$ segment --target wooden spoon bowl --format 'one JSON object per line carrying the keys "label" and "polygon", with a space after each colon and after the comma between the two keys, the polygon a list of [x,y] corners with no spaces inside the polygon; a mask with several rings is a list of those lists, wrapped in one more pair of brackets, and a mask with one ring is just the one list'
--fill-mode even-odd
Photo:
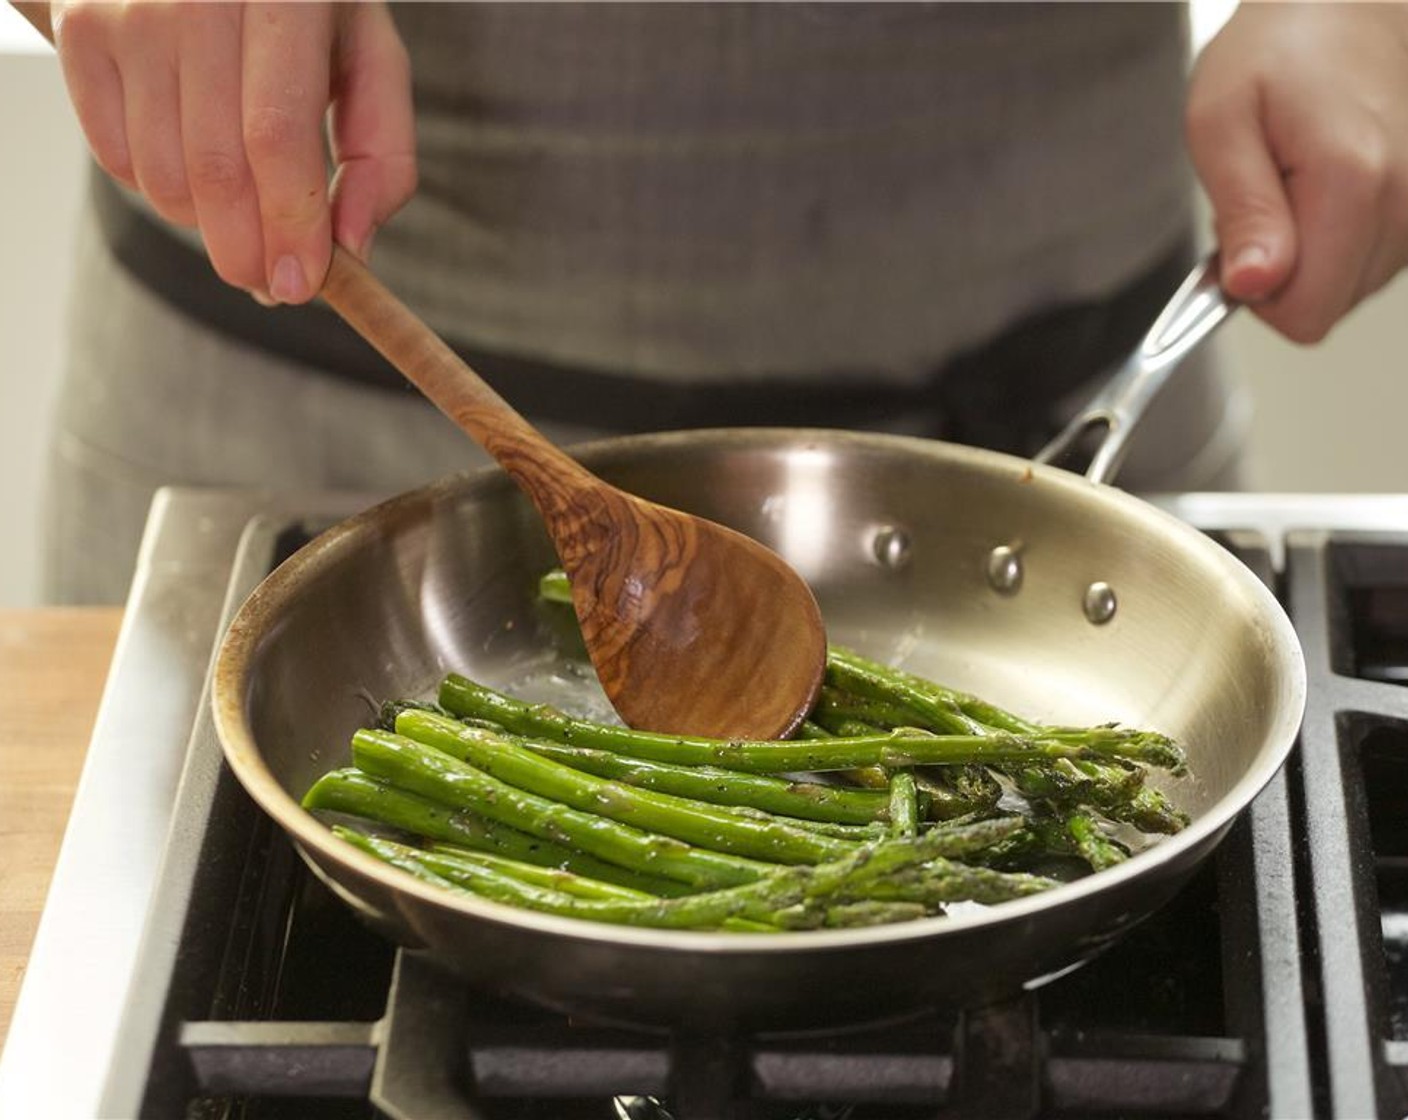
{"label": "wooden spoon bowl", "polygon": [[591,474],[533,428],[351,254],[337,246],[321,295],[339,314],[505,469],[539,511],[572,585],[573,602],[587,650],[608,698],[628,725],[649,730],[737,739],[783,738],[796,729],[816,701],[825,664],[826,640],[819,609],[807,584],[774,553],[748,537],[710,521],[629,495]]}

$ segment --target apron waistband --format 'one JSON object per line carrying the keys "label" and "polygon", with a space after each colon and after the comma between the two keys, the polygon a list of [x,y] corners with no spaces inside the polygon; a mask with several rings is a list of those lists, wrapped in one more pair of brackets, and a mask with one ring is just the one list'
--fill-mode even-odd
{"label": "apron waistband", "polygon": [[[530,418],[624,433],[744,425],[888,428],[1025,454],[1033,453],[1057,428],[1054,405],[1124,357],[1182,278],[1192,255],[1183,245],[1109,298],[1062,306],[1030,316],[992,340],[955,357],[917,384],[898,385],[861,372],[820,371],[814,376],[680,383],[554,364],[522,356],[490,352],[451,337],[445,340],[502,396]],[[406,380],[332,311],[319,303],[265,308],[219,278],[203,254],[134,202],[99,169],[93,168],[93,193],[97,220],[113,256],[136,281],[180,313],[235,341],[305,365],[317,372],[379,389],[407,392]]]}

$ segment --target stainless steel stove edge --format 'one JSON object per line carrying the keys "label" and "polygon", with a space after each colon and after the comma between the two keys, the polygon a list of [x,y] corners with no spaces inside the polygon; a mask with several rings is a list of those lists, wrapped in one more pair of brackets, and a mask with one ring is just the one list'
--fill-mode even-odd
{"label": "stainless steel stove edge", "polygon": [[251,519],[262,514],[335,520],[371,503],[366,495],[330,494],[274,495],[266,492],[167,488],[154,498],[123,620],[70,817],[0,1064],[0,1117],[101,1116],[99,1098],[118,1037],[171,819],[171,808],[189,736],[217,638],[239,541]]}

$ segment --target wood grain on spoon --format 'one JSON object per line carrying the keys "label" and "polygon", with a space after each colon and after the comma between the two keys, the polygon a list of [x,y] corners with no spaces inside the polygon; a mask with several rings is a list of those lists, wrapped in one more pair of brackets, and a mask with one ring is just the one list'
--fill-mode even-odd
{"label": "wood grain on spoon", "polygon": [[503,466],[539,511],[572,584],[574,605],[588,652],[610,701],[629,725],[656,731],[755,739],[784,737],[798,726],[817,698],[825,661],[825,634],[816,600],[803,580],[774,553],[747,537],[718,524],[635,497],[603,482],[542,436],[348,252],[336,247],[322,297],[360,334]]}

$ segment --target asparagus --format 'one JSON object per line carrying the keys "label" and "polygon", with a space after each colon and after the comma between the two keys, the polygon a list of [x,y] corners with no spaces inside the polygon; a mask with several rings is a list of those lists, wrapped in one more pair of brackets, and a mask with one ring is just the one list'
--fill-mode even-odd
{"label": "asparagus", "polygon": [[[1115,751],[1108,752],[1116,758],[1127,757],[1179,772],[1185,764],[1180,750],[1164,736],[1151,732],[1122,729],[1112,724],[1091,728],[1050,727],[1024,723],[1027,729],[1021,732],[991,727],[969,717],[955,708],[952,712],[923,712],[879,699],[842,693],[825,686],[812,718],[817,725],[839,736],[860,737],[898,730],[921,730],[942,738],[959,738],[965,735],[1003,737],[1079,746],[1088,742],[1093,731],[1113,731],[1140,741],[1143,749],[1130,753]],[[1083,758],[1080,752],[1072,752],[1064,756],[1074,760]],[[1059,757],[1049,751],[1048,758]]]}
{"label": "asparagus", "polygon": [[853,843],[796,827],[779,817],[752,818],[734,815],[708,804],[610,781],[563,765],[500,736],[427,712],[408,709],[397,718],[397,734],[436,748],[509,785],[577,809],[710,849],[778,863],[814,863],[847,855]]}
{"label": "asparagus", "polygon": [[[828,653],[827,681],[836,696],[847,686],[868,701],[870,721],[892,727],[900,720],[913,715],[918,725],[938,732],[954,725],[954,711],[978,725],[1002,733],[1068,742],[1079,741],[1086,730],[1042,727],[970,695],[952,691],[925,679],[875,663],[849,650],[833,646]],[[1188,817],[1173,807],[1160,792],[1142,787],[1143,772],[1121,764],[1072,756],[1008,770],[1025,796],[1054,798],[1062,804],[1088,804],[1112,819],[1128,823],[1146,832],[1175,833],[1188,824]],[[1137,752],[1123,756],[1183,774],[1187,766],[1180,750],[1163,736],[1154,751],[1141,758]],[[824,691],[819,719],[838,719],[842,710],[834,705],[828,718]]]}
{"label": "asparagus", "polygon": [[823,705],[839,713],[848,713],[867,722],[889,725],[909,724],[928,727],[939,732],[958,734],[981,734],[989,728],[965,714],[951,696],[937,695],[933,689],[923,688],[846,651],[834,649],[828,655],[825,686],[821,700]]}
{"label": "asparagus", "polygon": [[1160,791],[1146,786],[1138,791],[1128,802],[1121,804],[1100,805],[1100,811],[1109,819],[1132,825],[1141,831],[1149,833],[1174,834],[1189,824],[1189,816],[1174,807]]}
{"label": "asparagus", "polygon": [[781,816],[860,825],[883,819],[888,810],[888,795],[874,791],[783,779],[707,766],[688,767],[628,757],[615,752],[514,737],[521,746],[561,764],[633,786],[722,805],[748,806]]}
{"label": "asparagus", "polygon": [[1059,801],[1064,804],[1086,804],[1094,806],[1127,803],[1143,785],[1144,775],[1140,769],[1091,763],[1086,760],[1062,760],[1049,765],[1008,768],[1007,772],[1020,792],[1028,798]]}
{"label": "asparagus", "polygon": [[[823,685],[811,717],[817,724],[837,735],[863,734],[859,727],[868,727],[871,734],[898,727],[922,727],[928,730],[939,731],[930,721],[903,706],[880,699],[845,692],[831,685]],[[975,725],[959,729],[947,728],[941,729],[955,733],[982,734],[986,729]]]}
{"label": "asparagus", "polygon": [[[876,900],[918,903],[931,907],[959,901],[970,901],[993,904],[1041,892],[1057,885],[1055,881],[1041,876],[1001,871],[944,858],[935,858],[876,883],[860,885],[865,897]],[[844,887],[838,893],[838,897],[847,897]]]}
{"label": "asparagus", "polygon": [[897,837],[912,837],[917,835],[919,814],[918,805],[918,791],[913,770],[900,770],[891,775],[890,784],[890,821],[893,834]]}
{"label": "asparagus", "polygon": [[[824,907],[821,925],[827,928],[863,928],[914,920],[931,915],[935,912],[921,903],[907,902],[888,902],[873,900],[865,900],[857,902],[835,904]],[[810,915],[799,925],[809,929],[811,920]],[[786,912],[778,915],[780,924],[786,920]]]}
{"label": "asparagus", "polygon": [[404,710],[412,709],[435,712],[441,714],[447,714],[438,705],[430,702],[411,699],[388,700],[380,705],[375,726],[381,730],[394,731],[396,717]]}
{"label": "asparagus", "polygon": [[973,813],[986,814],[995,808],[1002,797],[1002,786],[984,767],[976,765],[957,767],[929,767],[916,770],[916,781],[929,798],[929,817],[936,820],[953,820]]}
{"label": "asparagus", "polygon": [[844,770],[873,765],[894,769],[917,765],[1026,762],[1062,758],[1124,758],[1172,768],[1182,766],[1182,755],[1166,737],[1156,733],[1108,727],[1063,731],[1033,737],[1000,732],[989,735],[942,735],[902,730],[883,735],[813,740],[730,741],[652,733],[582,721],[548,706],[523,703],[453,673],[441,683],[439,704],[458,717],[486,718],[516,734],[617,751],[626,755],[686,765],[712,765],[756,773]]}
{"label": "asparagus", "polygon": [[[500,902],[513,896],[519,905],[568,916],[629,925],[697,929],[715,928],[732,918],[799,928],[826,924],[829,909],[839,916],[847,912],[836,907],[873,901],[911,903],[914,899],[872,899],[867,892],[879,891],[885,882],[932,862],[957,858],[996,844],[1022,826],[1017,820],[992,820],[957,828],[935,829],[915,839],[888,841],[862,848],[841,859],[817,865],[784,867],[763,879],[748,884],[670,899],[645,900],[589,900],[521,883],[494,871],[477,879],[474,893],[500,892]],[[421,850],[377,838],[348,836],[349,841],[424,879],[431,875],[448,889],[464,890],[437,872]],[[873,914],[876,908],[867,906],[858,913]]]}
{"label": "asparagus", "polygon": [[544,867],[560,869],[657,895],[681,894],[682,886],[671,880],[619,867],[545,837],[533,836],[466,811],[456,809],[403,790],[349,767],[324,774],[309,790],[302,801],[305,808],[353,816],[424,837]]}
{"label": "asparagus", "polygon": [[571,592],[570,581],[563,569],[559,568],[548,571],[540,578],[538,586],[538,594],[544,601],[562,604],[571,605]]}
{"label": "asparagus", "polygon": [[1171,805],[1164,793],[1143,784],[1144,774],[1138,769],[1071,759],[1064,766],[1028,767],[1010,772],[1019,791],[1030,799],[1046,801],[1062,809],[1091,808],[1111,820],[1131,824],[1143,832],[1173,834],[1186,827],[1189,817]]}
{"label": "asparagus", "polygon": [[1041,727],[977,697],[948,688],[919,676],[881,664],[843,647],[831,646],[828,651],[828,673],[835,680],[844,671],[869,677],[879,685],[886,682],[893,689],[892,696],[925,696],[935,710],[947,710],[950,706],[963,715],[989,728],[1025,736],[1037,735]]}
{"label": "asparagus", "polygon": [[1078,853],[1095,872],[1122,862],[1128,858],[1128,850],[1103,833],[1095,819],[1087,813],[1073,812],[1066,814],[1062,823],[1065,831],[1070,836]]}
{"label": "asparagus", "polygon": [[[974,696],[947,688],[918,676],[874,662],[850,650],[832,646],[828,652],[828,681],[846,680],[845,673],[868,676],[874,683],[875,694],[915,709],[920,697],[926,698],[935,713],[948,713],[951,707],[981,726],[1021,737],[1069,743],[1079,742],[1093,729],[1052,727],[1036,724]],[[1167,737],[1151,732],[1134,732],[1134,736],[1149,736],[1152,749],[1147,752],[1108,752],[1112,758],[1140,762],[1181,774],[1186,773],[1186,761],[1181,750]],[[1148,815],[1147,819],[1160,821],[1159,831],[1166,831],[1180,820],[1186,825],[1187,819],[1158,798],[1134,794],[1134,798]],[[1069,756],[1081,766],[1089,766],[1092,760]],[[924,725],[938,731],[943,725],[935,723]]]}
{"label": "asparagus", "polygon": [[767,863],[696,847],[671,837],[657,835],[523,791],[504,783],[441,751],[399,735],[372,730],[358,730],[352,740],[354,762],[361,770],[408,790],[458,808],[467,809],[530,834],[572,845],[599,858],[636,871],[666,877],[700,888],[726,886],[758,879],[772,869]]}
{"label": "asparagus", "polygon": [[[840,772],[840,777],[864,789],[875,790],[885,790],[888,799],[889,773],[881,766],[867,766]],[[850,725],[852,729],[847,731],[833,730],[812,719],[807,719],[803,724],[796,737],[802,740],[813,740],[834,738],[839,734],[861,735],[877,733],[876,729],[857,723]]]}
{"label": "asparagus", "polygon": [[890,835],[888,821],[878,821],[865,825],[840,824],[831,822],[810,820],[803,818],[782,818],[748,806],[716,805],[714,810],[745,819],[757,821],[784,821],[791,826],[824,836],[857,843],[872,842]]}
{"label": "asparagus", "polygon": [[[428,846],[427,851],[443,858],[445,867],[452,869],[467,864],[474,867],[496,870],[522,882],[585,898],[637,900],[648,899],[653,896],[647,892],[588,877],[563,869],[544,867],[487,853],[478,852],[443,842],[433,842]],[[447,870],[440,872],[447,878],[457,882],[456,876]]]}

